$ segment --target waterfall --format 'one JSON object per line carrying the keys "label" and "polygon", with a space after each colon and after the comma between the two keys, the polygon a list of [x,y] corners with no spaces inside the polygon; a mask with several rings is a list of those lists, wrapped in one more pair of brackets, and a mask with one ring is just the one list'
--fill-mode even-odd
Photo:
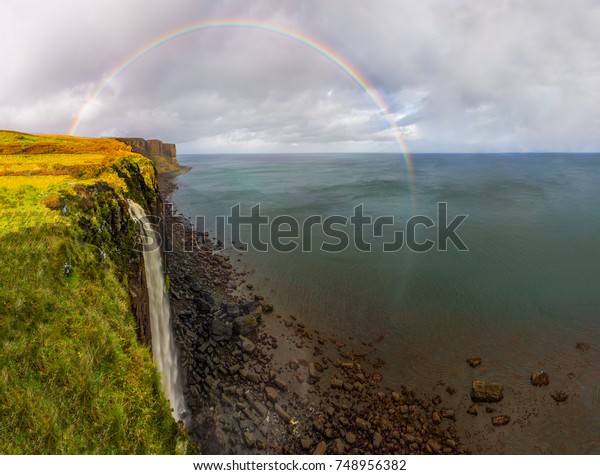
{"label": "waterfall", "polygon": [[178,375],[177,353],[172,333],[170,307],[163,270],[162,258],[156,234],[148,220],[144,209],[136,203],[129,200],[130,215],[140,224],[140,232],[143,239],[143,254],[146,280],[148,289],[150,321],[152,340],[152,354],[161,376],[164,390],[173,410],[173,414],[176,420],[184,419],[185,405]]}

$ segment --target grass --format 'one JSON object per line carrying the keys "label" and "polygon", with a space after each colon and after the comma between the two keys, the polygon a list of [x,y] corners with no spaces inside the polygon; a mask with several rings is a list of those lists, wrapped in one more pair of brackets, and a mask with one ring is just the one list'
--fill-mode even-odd
{"label": "grass", "polygon": [[[185,452],[191,450],[187,437],[173,419],[148,348],[138,343],[126,282],[127,266],[132,256],[136,227],[126,214],[126,197],[147,205],[157,196],[154,169],[149,159],[131,153],[124,144],[113,140],[42,136],[0,131],[0,454],[136,454]],[[85,163],[98,167],[92,176],[79,174]],[[17,170],[25,173],[30,164],[36,175],[12,174]],[[58,166],[64,174],[55,175]]]}

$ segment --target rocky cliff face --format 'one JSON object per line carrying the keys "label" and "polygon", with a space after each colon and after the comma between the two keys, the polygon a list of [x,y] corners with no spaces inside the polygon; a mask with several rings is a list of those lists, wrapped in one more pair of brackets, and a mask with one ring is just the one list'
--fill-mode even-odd
{"label": "rocky cliff face", "polygon": [[176,172],[182,169],[176,158],[176,148],[175,144],[170,144],[154,139],[148,140],[141,138],[115,138],[118,140],[130,146],[132,151],[151,159],[155,165],[158,173],[163,173]]}

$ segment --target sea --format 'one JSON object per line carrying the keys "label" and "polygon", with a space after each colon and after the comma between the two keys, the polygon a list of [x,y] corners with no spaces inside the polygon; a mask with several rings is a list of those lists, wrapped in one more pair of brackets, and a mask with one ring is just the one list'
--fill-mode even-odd
{"label": "sea", "polygon": [[[287,154],[179,155],[180,164],[192,167],[189,173],[179,176],[173,199],[178,210],[213,234],[219,232],[227,251],[248,273],[247,279],[274,304],[276,311],[296,315],[308,325],[376,350],[384,361],[384,382],[392,388],[401,385],[426,393],[439,392],[449,404],[459,407],[457,423],[465,441],[477,453],[600,453],[600,154],[412,154],[412,164],[401,154],[356,154]],[[476,378],[503,383],[506,399],[491,409],[511,416],[511,425],[493,429],[482,405],[478,416],[466,415],[471,381]],[[240,236],[232,236],[230,227],[217,224],[239,213],[247,223],[259,204],[262,224],[242,225]],[[546,389],[531,386],[530,373],[537,370],[547,371],[551,383]],[[565,403],[555,403],[550,394],[561,390],[570,396]],[[467,357],[482,357],[482,366],[473,369],[464,362]],[[288,246],[272,245],[275,239]]]}

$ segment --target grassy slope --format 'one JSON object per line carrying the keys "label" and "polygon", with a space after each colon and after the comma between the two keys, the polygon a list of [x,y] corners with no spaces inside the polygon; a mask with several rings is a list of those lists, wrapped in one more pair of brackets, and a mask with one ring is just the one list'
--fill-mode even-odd
{"label": "grassy slope", "polygon": [[0,131],[0,453],[173,453],[187,451],[187,441],[172,418],[148,349],[138,344],[126,286],[126,266],[133,248],[136,230],[133,223],[126,215],[125,197],[131,197],[142,204],[148,205],[156,191],[154,168],[148,159],[131,153],[125,144],[109,139],[84,139],[56,136],[38,136]]}

